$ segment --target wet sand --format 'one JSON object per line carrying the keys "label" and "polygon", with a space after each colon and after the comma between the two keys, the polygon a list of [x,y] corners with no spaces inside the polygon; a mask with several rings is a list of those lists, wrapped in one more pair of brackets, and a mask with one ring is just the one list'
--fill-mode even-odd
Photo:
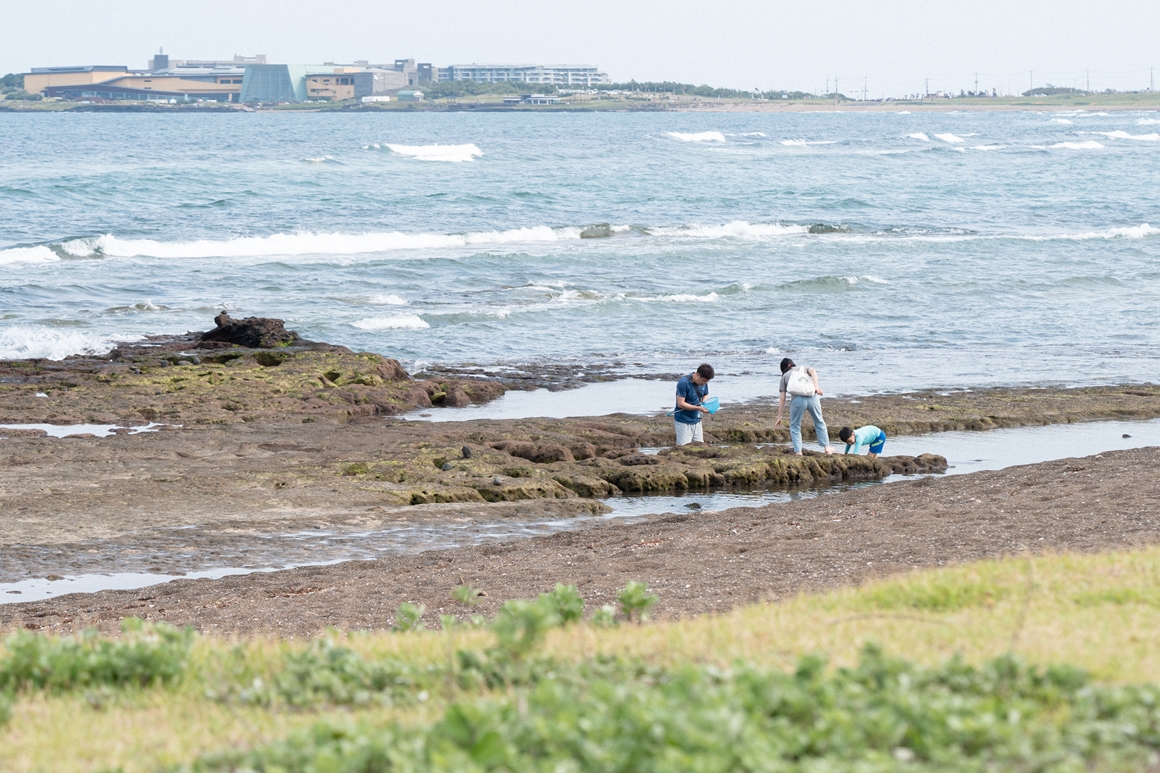
{"label": "wet sand", "polygon": [[[1147,448],[944,478],[918,478],[762,508],[657,516],[635,524],[605,523],[586,530],[494,545],[211,580],[182,580],[141,590],[76,594],[40,602],[0,606],[0,627],[70,631],[92,625],[112,633],[122,617],[134,615],[215,633],[309,636],[330,625],[345,629],[380,629],[390,626],[395,607],[404,601],[426,604],[428,624],[435,625],[438,614],[494,613],[507,598],[531,597],[558,582],[576,583],[590,608],[610,602],[626,580],[643,580],[660,595],[657,613],[674,617],[720,611],[742,604],[862,582],[893,573],[998,556],[1055,551],[1094,552],[1156,544],[1160,539],[1160,449]],[[450,590],[466,582],[488,594],[472,611],[451,600]]]}
{"label": "wet sand", "polygon": [[[228,590],[251,599],[253,630],[305,634],[323,625],[384,626],[394,605],[405,599],[445,608],[445,576],[417,568],[450,562],[459,576],[504,598],[538,592],[536,582],[581,581],[563,557],[563,547],[591,538],[638,554],[629,536],[660,528],[663,540],[686,546],[658,565],[654,581],[673,588],[701,570],[697,552],[719,543],[705,534],[731,518],[783,522],[783,513],[832,512],[888,495],[860,490],[758,510],[754,516],[702,515],[686,521],[651,517],[647,526],[600,524],[569,534],[446,551],[448,526],[469,534],[504,524],[512,537],[556,530],[539,525],[607,513],[601,499],[622,493],[659,494],[832,486],[945,469],[945,461],[914,440],[907,455],[878,459],[788,454],[788,429],[773,426],[777,406],[762,402],[731,406],[707,421],[707,447],[672,449],[670,418],[622,414],[566,419],[516,419],[434,423],[403,421],[395,415],[430,404],[484,404],[512,385],[459,378],[411,379],[393,360],[333,348],[189,352],[186,340],[103,358],[4,362],[0,368],[0,424],[154,423],[156,432],[52,438],[37,430],[0,430],[0,583],[50,576],[129,572],[168,574],[232,567],[259,568],[388,552],[381,545],[400,533],[431,552],[356,564],[168,585],[127,596],[191,592],[200,600]],[[1076,389],[998,389],[825,399],[826,418],[832,428],[874,423],[895,437],[937,432],[1160,417],[1160,385],[1130,385]],[[286,583],[298,588],[313,571],[338,582],[370,572],[374,614],[357,612],[367,601],[356,582],[334,606],[334,616],[268,617],[255,596]],[[731,596],[674,596],[668,614],[695,612],[813,586],[791,567],[774,565],[750,591],[735,583]],[[132,614],[131,605],[100,602],[101,594],[47,602],[63,612],[45,621],[59,627]],[[648,562],[622,566],[598,552],[576,554],[576,561],[591,563],[592,583],[650,578]],[[945,542],[917,561],[961,560],[1007,550],[1010,543],[997,539],[958,554]],[[239,618],[224,624],[202,603],[200,615],[173,619],[211,629],[248,630]],[[43,606],[6,605],[0,618],[5,624],[32,625]],[[1151,484],[1133,461],[1122,495],[1148,497]],[[528,554],[516,575],[488,557],[548,546],[543,554]],[[953,488],[985,485],[989,473],[931,485]],[[927,499],[920,493],[895,505],[918,513]],[[909,567],[886,554],[870,559],[872,567]],[[1027,468],[1027,481],[1054,474],[1051,464]],[[829,576],[855,582],[867,574],[851,571]],[[415,577],[415,585],[391,584],[402,574]],[[1055,504],[1040,507],[1039,518],[1051,519]],[[1066,530],[1051,544],[1072,547]],[[1131,452],[1123,459],[1148,460],[1148,452]],[[886,485],[882,491],[907,492],[906,486]],[[906,531],[924,522],[916,514]]]}

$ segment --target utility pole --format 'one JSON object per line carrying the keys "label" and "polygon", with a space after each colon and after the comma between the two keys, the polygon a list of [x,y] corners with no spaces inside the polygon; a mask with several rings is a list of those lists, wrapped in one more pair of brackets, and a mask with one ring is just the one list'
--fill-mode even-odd
{"label": "utility pole", "polygon": [[975,81],[974,79],[975,87],[974,92],[977,97],[978,93],[978,75],[976,71],[975,76]]}
{"label": "utility pole", "polygon": [[1085,91],[1090,93],[1090,70],[1085,70]]}
{"label": "utility pole", "polygon": [[864,76],[864,81],[863,90],[862,101],[866,101],[867,95],[867,80],[868,80],[866,76]]}
{"label": "utility pole", "polygon": [[929,84],[929,78],[924,81],[925,85],[923,99],[924,101],[930,93]]}

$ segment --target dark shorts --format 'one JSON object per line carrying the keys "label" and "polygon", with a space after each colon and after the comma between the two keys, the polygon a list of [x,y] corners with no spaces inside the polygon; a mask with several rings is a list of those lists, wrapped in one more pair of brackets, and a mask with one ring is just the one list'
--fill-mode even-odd
{"label": "dark shorts", "polygon": [[886,434],[882,431],[875,443],[869,446],[869,453],[881,454],[883,450],[886,439]]}

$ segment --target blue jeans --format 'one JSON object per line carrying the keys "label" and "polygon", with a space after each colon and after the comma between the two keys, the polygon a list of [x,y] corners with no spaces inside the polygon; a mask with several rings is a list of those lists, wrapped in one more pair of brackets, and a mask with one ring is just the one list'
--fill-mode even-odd
{"label": "blue jeans", "polygon": [[793,396],[790,408],[790,431],[794,452],[799,454],[802,449],[802,441],[801,424],[804,413],[808,410],[813,420],[818,442],[823,449],[829,446],[827,428],[823,419],[819,396]]}

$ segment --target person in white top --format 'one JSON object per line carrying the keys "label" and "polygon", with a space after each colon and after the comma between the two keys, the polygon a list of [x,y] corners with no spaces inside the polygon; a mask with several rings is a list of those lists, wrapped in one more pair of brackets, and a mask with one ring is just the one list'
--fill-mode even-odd
{"label": "person in white top", "polygon": [[795,455],[802,455],[801,421],[805,411],[809,412],[813,420],[818,443],[826,454],[833,454],[835,449],[829,444],[827,428],[822,415],[820,401],[823,391],[819,384],[816,370],[811,367],[798,366],[789,358],[784,358],[780,364],[782,375],[780,382],[780,399],[775,428],[780,425],[788,393],[792,398],[790,409],[790,433]]}

